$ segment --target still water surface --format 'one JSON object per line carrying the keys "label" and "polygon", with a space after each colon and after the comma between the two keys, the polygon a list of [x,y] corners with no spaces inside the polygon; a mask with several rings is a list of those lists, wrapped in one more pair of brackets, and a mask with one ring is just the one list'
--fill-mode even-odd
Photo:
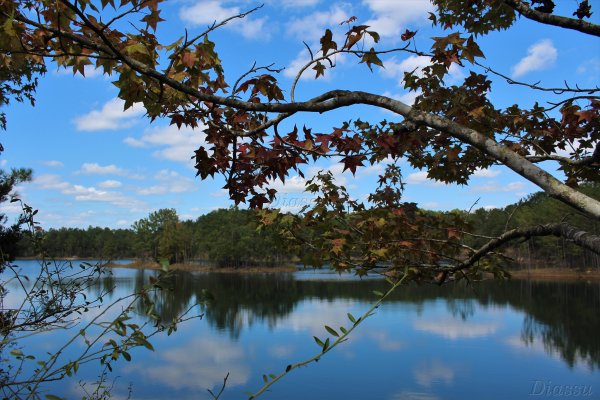
{"label": "still water surface", "polygon": [[[402,287],[341,345],[318,362],[294,371],[261,397],[265,399],[375,399],[390,400],[584,398],[600,399],[600,283],[560,283],[513,281],[504,283],[490,282],[472,287],[462,285]],[[375,299],[373,290],[385,290],[385,282],[374,279],[360,280],[317,271],[304,271],[292,274],[225,274],[177,273],[171,284],[173,291],[157,297],[157,312],[168,321],[197,301],[205,289],[215,297],[213,302],[195,308],[204,317],[181,324],[176,334],[153,337],[154,353],[141,348],[132,352],[133,362],[121,361],[114,366],[115,386],[112,393],[115,398],[127,398],[130,389],[132,399],[210,399],[207,389],[218,391],[227,372],[230,376],[222,399],[246,399],[244,392],[255,391],[262,385],[262,374],[279,373],[289,364],[309,358],[319,352],[312,336],[328,337],[323,325],[349,327],[348,311],[357,316],[366,311]],[[104,277],[91,292],[115,287],[107,299],[124,295],[142,287],[155,272],[146,270],[115,269],[112,276]],[[53,393],[70,398],[82,398],[79,382],[93,381],[95,370],[82,368],[76,378],[53,387]],[[48,351],[66,340],[64,333],[47,335],[31,345],[41,351]],[[571,396],[559,395],[556,387],[565,389],[571,387]],[[29,261],[19,261],[24,268],[33,268]],[[575,387],[581,387],[579,396],[573,396]]]}

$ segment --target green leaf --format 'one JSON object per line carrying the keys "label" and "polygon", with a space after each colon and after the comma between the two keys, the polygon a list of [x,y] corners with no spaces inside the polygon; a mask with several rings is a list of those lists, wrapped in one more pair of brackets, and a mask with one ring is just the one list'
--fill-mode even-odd
{"label": "green leaf", "polygon": [[383,297],[385,295],[380,291],[377,290],[373,291],[373,293],[374,294],[379,297]]}
{"label": "green leaf", "polygon": [[318,346],[323,347],[324,345],[324,344],[318,337],[314,336],[313,337]]}
{"label": "green leaf", "polygon": [[329,348],[330,344],[330,338],[327,338],[325,342],[322,347],[323,347],[323,352],[327,350]]}
{"label": "green leaf", "polygon": [[380,39],[380,35],[377,32],[373,31],[366,31],[366,33],[370,35],[376,44],[377,43],[378,43]]}
{"label": "green leaf", "polygon": [[348,313],[347,315],[350,321],[355,324],[356,323],[356,319],[355,318],[352,314]]}
{"label": "green leaf", "polygon": [[339,334],[332,328],[326,325],[325,324],[325,329],[332,335],[336,337],[339,337]]}
{"label": "green leaf", "polygon": [[154,349],[150,342],[144,339],[140,339],[139,343],[148,349],[152,351],[154,351]]}
{"label": "green leaf", "polygon": [[48,394],[46,396],[45,394],[45,398],[49,400],[64,400],[64,398],[56,396],[57,395]]}

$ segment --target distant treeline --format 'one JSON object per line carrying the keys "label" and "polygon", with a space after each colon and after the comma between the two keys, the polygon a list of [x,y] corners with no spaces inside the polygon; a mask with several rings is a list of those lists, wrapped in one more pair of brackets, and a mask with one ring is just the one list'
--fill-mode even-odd
{"label": "distant treeline", "polygon": [[108,260],[131,258],[153,261],[168,260],[172,263],[184,263],[201,260],[210,262],[218,266],[278,265],[292,258],[273,229],[266,228],[257,231],[258,224],[253,211],[234,208],[217,210],[193,220],[181,221],[174,209],[161,209],[134,223],[131,229],[114,229],[91,227],[86,229],[70,228],[51,229],[41,234],[41,246],[36,247],[30,237],[24,238],[19,245],[19,256],[24,257],[37,257],[42,250],[47,256],[55,258],[94,258]]}
{"label": "distant treeline", "polygon": [[[83,229],[71,228],[51,229],[41,235],[41,247],[48,256],[58,258],[74,257],[108,259],[134,258],[144,260],[160,260],[167,259],[172,263],[183,263],[200,260],[208,261],[218,266],[228,266],[275,265],[301,258],[296,246],[294,251],[277,235],[277,226],[271,225],[259,229],[254,211],[230,208],[217,210],[193,220],[181,221],[174,209],[161,209],[134,223],[131,229],[113,229],[94,227]],[[468,221],[474,236],[465,236],[467,244],[475,248],[488,241],[487,237],[495,237],[510,229],[564,221],[592,234],[600,234],[600,223],[575,212],[570,208],[542,193],[536,193],[515,204],[502,208],[487,210],[482,208],[469,213],[455,210],[451,213],[461,213]],[[553,237],[534,237],[527,241],[508,245],[503,251],[515,260],[514,266],[529,267],[561,267],[600,268],[600,257],[573,244],[565,239]],[[25,238],[19,245],[21,256],[38,256],[41,249],[34,248],[31,238]],[[600,185],[586,185],[581,191],[600,200]]]}
{"label": "distant treeline", "polygon": [[[600,235],[600,222],[579,213],[572,208],[555,199],[551,198],[541,191],[527,197],[519,202],[503,208],[485,210],[480,208],[469,215],[472,228],[472,233],[483,236],[498,236],[507,230],[550,223],[566,222],[590,234]],[[560,267],[583,268],[600,268],[600,256],[582,248],[565,239],[552,236],[533,237],[529,240],[520,243],[512,244],[504,248],[504,252],[515,260],[515,264],[522,267]],[[584,193],[596,199],[600,199],[600,184],[587,184],[579,189]],[[481,237],[470,237],[469,244],[474,247],[483,245],[488,239]]]}

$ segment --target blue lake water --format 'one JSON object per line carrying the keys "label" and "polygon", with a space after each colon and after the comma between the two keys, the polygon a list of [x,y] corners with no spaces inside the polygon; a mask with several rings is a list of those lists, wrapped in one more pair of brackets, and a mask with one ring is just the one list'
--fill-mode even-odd
{"label": "blue lake water", "polygon": [[[415,284],[400,288],[340,346],[317,362],[293,371],[260,397],[266,399],[383,399],[387,400],[585,398],[600,399],[600,283],[569,283],[510,281],[506,282],[486,282],[472,286],[452,284],[441,287]],[[225,274],[177,273],[169,283],[172,290],[156,297],[156,312],[167,322],[201,298],[204,290],[211,293],[215,300],[193,309],[203,317],[182,323],[172,336],[158,335],[151,339],[155,352],[142,349],[132,351],[132,362],[121,360],[113,365],[113,398],[154,399],[210,399],[207,389],[218,391],[228,373],[227,387],[220,399],[244,399],[261,387],[263,374],[280,373],[288,365],[311,357],[320,351],[312,336],[329,337],[323,325],[349,327],[348,312],[358,317],[377,299],[372,290],[384,290],[387,284],[377,279],[360,280],[319,271],[303,271],[293,274]],[[112,276],[106,276],[89,289],[90,295],[114,286],[105,303],[140,288],[157,272],[114,268]],[[81,398],[83,388],[97,377],[98,363],[81,369],[76,376],[48,387],[53,393],[68,398]],[[64,332],[52,332],[29,339],[27,350],[41,353],[54,350],[68,339]],[[36,267],[33,261],[18,261],[24,269]],[[137,315],[140,323],[147,317]],[[72,350],[74,355],[81,345]]]}

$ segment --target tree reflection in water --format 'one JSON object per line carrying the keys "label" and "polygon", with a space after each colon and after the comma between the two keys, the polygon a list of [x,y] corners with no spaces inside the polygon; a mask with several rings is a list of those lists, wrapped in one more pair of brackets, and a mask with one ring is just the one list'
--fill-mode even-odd
{"label": "tree reflection in water", "polygon": [[[541,342],[546,352],[559,355],[571,368],[578,362],[584,363],[593,370],[600,368],[600,342],[595,335],[600,329],[600,283],[573,282],[491,281],[469,286],[462,283],[446,285],[442,287],[411,284],[396,291],[389,299],[388,303],[405,303],[413,305],[417,311],[428,301],[445,301],[450,314],[465,321],[474,316],[478,308],[508,306],[525,314],[520,339],[528,346]],[[245,274],[176,272],[166,283],[167,290],[159,291],[153,294],[156,312],[164,322],[169,322],[196,303],[201,303],[208,293],[214,299],[199,306],[207,323],[217,330],[227,332],[233,340],[237,339],[244,328],[255,323],[266,323],[271,329],[280,320],[290,315],[296,306],[302,301],[311,299],[325,301],[341,299],[371,302],[374,298],[372,291],[385,289],[386,283],[377,279],[360,280],[356,279],[338,280],[297,280],[293,274]],[[140,290],[157,271],[137,270],[132,277],[107,277],[101,280],[93,290],[99,291],[115,285]]]}

